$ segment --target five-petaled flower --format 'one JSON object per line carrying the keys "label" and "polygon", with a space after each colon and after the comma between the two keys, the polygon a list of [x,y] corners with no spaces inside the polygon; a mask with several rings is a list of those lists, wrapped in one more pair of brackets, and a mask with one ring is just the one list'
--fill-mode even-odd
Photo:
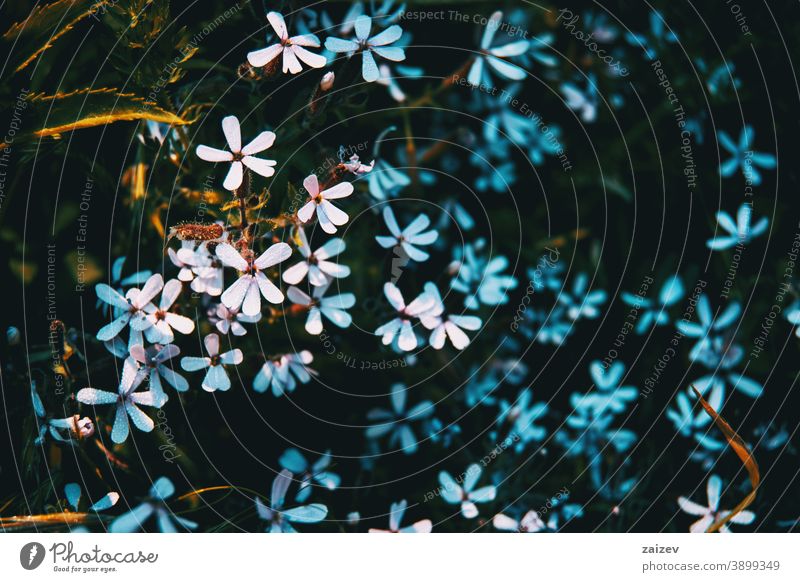
{"label": "five-petaled flower", "polygon": [[166,477],[161,477],[152,484],[149,493],[149,498],[140,505],[121,515],[113,521],[109,529],[110,533],[130,533],[140,530],[148,519],[155,514],[159,531],[163,533],[177,533],[176,523],[187,530],[193,530],[199,527],[197,523],[177,515],[167,507],[166,500],[174,494],[175,490],[173,483]]}
{"label": "five-petaled flower", "polygon": [[413,350],[418,346],[418,341],[413,329],[411,321],[432,308],[435,303],[435,298],[428,293],[423,292],[407,306],[400,291],[392,282],[386,282],[384,286],[384,293],[388,301],[397,311],[398,315],[390,321],[376,329],[375,334],[382,336],[382,344],[389,345],[398,337],[398,347],[405,352]]}
{"label": "five-petaled flower", "polygon": [[276,135],[270,131],[263,131],[253,140],[242,148],[241,141],[241,131],[239,121],[235,115],[225,117],[222,121],[222,126],[230,151],[222,150],[203,145],[199,145],[196,150],[197,156],[206,161],[215,162],[231,162],[231,166],[223,183],[223,187],[230,191],[234,191],[242,185],[244,169],[243,165],[264,177],[271,177],[274,173],[275,161],[258,158],[253,155],[269,149],[275,141]]}
{"label": "five-petaled flower", "polygon": [[268,47],[247,53],[247,58],[250,64],[255,67],[261,67],[267,65],[280,55],[283,54],[282,71],[294,74],[301,72],[302,68],[301,61],[314,68],[320,68],[326,66],[327,60],[324,56],[309,52],[305,47],[320,48],[320,42],[317,36],[313,34],[306,34],[289,37],[287,27],[283,17],[279,12],[271,11],[266,16],[279,38],[279,42]]}
{"label": "five-petaled flower", "polygon": [[237,281],[232,284],[221,296],[222,303],[229,309],[240,311],[246,316],[255,316],[261,312],[261,294],[268,301],[274,304],[281,303],[284,299],[284,295],[276,285],[266,277],[263,271],[280,263],[288,258],[291,254],[291,248],[287,243],[281,242],[272,245],[257,258],[249,248],[244,251],[246,258],[229,243],[222,243],[216,246],[216,254],[223,264],[236,269],[241,273]]}
{"label": "five-petaled flower", "polygon": [[501,26],[503,15],[501,11],[495,11],[487,23],[480,45],[480,53],[473,63],[468,73],[467,80],[471,85],[479,86],[488,75],[484,70],[486,62],[499,74],[503,77],[514,80],[521,80],[525,78],[526,74],[522,68],[505,60],[508,57],[523,55],[528,50],[530,43],[526,40],[517,40],[498,47],[490,47],[496,33]]}
{"label": "five-petaled flower", "polygon": [[181,359],[181,367],[188,372],[208,369],[202,383],[202,388],[210,393],[217,390],[226,391],[231,387],[231,382],[224,365],[239,365],[243,360],[243,352],[238,348],[219,354],[219,337],[215,332],[204,337],[204,342],[208,357],[196,357],[188,356]]}
{"label": "five-petaled flower", "polygon": [[429,257],[428,253],[417,248],[417,245],[424,246],[433,244],[438,239],[438,232],[434,230],[424,231],[430,224],[430,220],[427,215],[423,214],[418,215],[405,229],[400,229],[391,207],[387,205],[383,211],[384,220],[392,236],[376,236],[376,241],[384,248],[391,248],[395,246],[400,246],[410,258],[416,261],[426,261]]}
{"label": "five-petaled flower", "polygon": [[83,388],[77,393],[76,398],[81,403],[91,405],[101,405],[112,404],[116,405],[116,413],[111,434],[112,441],[118,444],[124,442],[129,436],[129,416],[135,427],[144,432],[151,432],[154,427],[154,421],[141,410],[138,405],[160,408],[164,402],[155,391],[135,392],[147,376],[147,371],[140,368],[134,358],[126,358],[123,363],[122,377],[116,393],[90,388]]}
{"label": "five-petaled flower", "polygon": [[287,491],[292,482],[293,474],[284,468],[275,478],[272,485],[270,504],[268,507],[259,497],[255,501],[256,509],[259,517],[269,523],[268,533],[296,533],[292,523],[316,523],[325,519],[328,511],[325,505],[317,503],[287,509],[283,509]]}
{"label": "five-petaled flower", "polygon": [[325,48],[335,53],[347,53],[351,55],[356,52],[362,52],[362,76],[365,81],[370,82],[377,81],[380,77],[380,72],[376,63],[373,53],[385,59],[393,61],[402,61],[406,58],[404,48],[387,46],[400,39],[403,32],[401,26],[393,25],[376,35],[371,37],[372,20],[369,16],[361,15],[355,20],[355,37],[352,41],[329,36],[325,42]]}
{"label": "five-petaled flower", "polygon": [[320,186],[316,175],[311,174],[302,182],[309,195],[309,201],[298,211],[297,215],[301,222],[306,223],[311,219],[315,211],[321,227],[328,234],[336,233],[337,227],[346,224],[349,218],[347,214],[330,202],[330,200],[343,198],[351,195],[354,189],[351,182],[342,182],[320,192]]}
{"label": "five-petaled flower", "polygon": [[[691,515],[700,516],[700,519],[693,523],[688,530],[692,533],[705,533],[712,524],[730,515],[730,510],[718,510],[722,486],[722,482],[719,476],[711,475],[707,483],[708,506],[706,507],[694,502],[683,496],[678,497],[679,507],[685,512]],[[752,511],[742,510],[730,519],[731,523],[747,525],[753,522],[756,516]],[[719,531],[725,533],[731,533],[727,524],[720,527]]]}
{"label": "five-petaled flower", "polygon": [[345,310],[351,308],[355,303],[355,295],[350,292],[328,297],[323,296],[330,286],[326,285],[322,287],[314,287],[313,296],[310,296],[296,287],[290,287],[287,292],[289,299],[295,304],[306,307],[309,311],[305,327],[306,331],[313,335],[318,335],[323,331],[322,314],[339,328],[346,328],[352,323],[352,316]]}
{"label": "five-petaled flower", "polygon": [[441,471],[439,475],[440,488],[439,493],[446,502],[452,504],[460,504],[463,517],[470,519],[477,517],[479,511],[476,504],[489,502],[494,500],[496,495],[496,487],[492,485],[485,486],[475,489],[483,469],[477,464],[472,464],[467,469],[463,477],[461,486],[448,472]]}
{"label": "five-petaled flower", "polygon": [[347,246],[342,238],[332,238],[313,253],[303,228],[298,228],[297,233],[300,242],[298,249],[304,260],[299,262],[285,270],[283,274],[283,280],[292,285],[298,285],[307,274],[310,284],[316,287],[324,286],[331,282],[333,278],[344,278],[350,275],[350,267],[330,260],[344,251]]}

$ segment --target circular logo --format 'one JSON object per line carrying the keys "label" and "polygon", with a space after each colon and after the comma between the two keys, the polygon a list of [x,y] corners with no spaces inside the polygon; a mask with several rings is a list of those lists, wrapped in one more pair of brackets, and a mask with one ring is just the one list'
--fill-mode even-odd
{"label": "circular logo", "polygon": [[30,542],[23,546],[20,552],[20,562],[23,568],[27,570],[33,570],[40,566],[44,559],[46,552],[44,546],[37,542]]}

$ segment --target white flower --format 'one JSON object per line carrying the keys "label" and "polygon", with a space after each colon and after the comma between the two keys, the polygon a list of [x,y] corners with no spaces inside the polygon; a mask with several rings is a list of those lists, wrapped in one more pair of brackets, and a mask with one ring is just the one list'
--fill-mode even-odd
{"label": "white flower", "polygon": [[144,307],[148,319],[152,325],[145,330],[145,337],[152,343],[169,344],[174,340],[173,328],[183,334],[190,334],[195,328],[194,321],[187,317],[169,311],[176,300],[182,289],[182,282],[173,278],[164,285],[159,304],[157,308],[152,303]]}
{"label": "white flower", "polygon": [[[718,510],[722,485],[720,477],[716,475],[710,475],[707,485],[708,508],[694,502],[682,496],[678,498],[678,503],[681,509],[688,514],[702,517],[690,526],[690,533],[703,533],[715,522],[729,515],[731,511],[725,510]],[[750,524],[755,520],[754,512],[744,510],[732,517],[729,522],[739,524]],[[719,531],[730,534],[730,529],[724,524]]]}
{"label": "white flower", "polygon": [[446,336],[457,350],[464,350],[470,343],[469,337],[463,332],[461,328],[473,331],[479,329],[482,324],[481,319],[476,316],[452,315],[442,316],[444,309],[444,305],[438,289],[432,282],[427,282],[424,288],[426,293],[434,298],[435,302],[432,308],[418,315],[425,328],[432,330],[429,340],[431,346],[435,349],[441,349],[444,345]]}
{"label": "white flower", "polygon": [[294,390],[298,381],[302,384],[308,383],[316,372],[307,367],[313,360],[313,355],[307,350],[298,353],[290,354],[285,354],[276,359],[265,362],[253,382],[253,388],[256,392],[263,393],[271,386],[273,395],[277,397]]}
{"label": "white flower", "polygon": [[161,382],[162,378],[177,391],[184,392],[188,390],[189,386],[185,378],[167,366],[167,362],[180,354],[180,349],[173,344],[163,346],[156,344],[145,349],[141,344],[130,348],[130,356],[144,367],[149,374],[149,383],[150,391],[157,395],[157,401],[163,405],[168,399]]}
{"label": "white flower", "polygon": [[362,175],[371,172],[374,167],[375,163],[374,159],[370,164],[365,164],[361,162],[359,157],[357,154],[353,154],[348,161],[342,164],[347,171],[355,175]]}
{"label": "white flower", "polygon": [[187,371],[197,371],[203,369],[208,369],[201,386],[207,392],[213,392],[217,390],[226,391],[231,387],[230,379],[223,365],[239,365],[243,360],[243,355],[241,350],[237,348],[221,354],[219,352],[219,336],[214,333],[205,336],[204,343],[209,357],[184,357],[181,361],[182,368]]}
{"label": "white flower", "polygon": [[118,444],[123,442],[129,437],[129,416],[135,427],[144,432],[151,432],[154,427],[154,421],[141,410],[137,405],[159,408],[163,405],[161,398],[153,391],[135,392],[147,375],[147,371],[140,369],[134,358],[126,358],[123,364],[123,372],[117,393],[99,390],[94,388],[83,388],[77,393],[76,398],[81,403],[93,405],[116,404],[116,413],[111,434],[112,441]]}
{"label": "white flower", "polygon": [[352,316],[344,310],[351,308],[355,303],[355,296],[351,293],[346,293],[324,298],[324,294],[329,286],[315,287],[312,298],[297,287],[290,287],[287,292],[289,299],[294,303],[308,308],[309,312],[305,326],[306,331],[313,335],[318,335],[323,331],[322,314],[339,328],[347,328],[352,322]]}
{"label": "white flower", "polygon": [[260,175],[266,177],[272,176],[274,172],[275,161],[254,157],[254,154],[264,151],[271,147],[275,140],[276,136],[272,131],[264,131],[248,144],[242,148],[239,121],[235,115],[225,117],[222,121],[222,126],[230,151],[221,150],[200,144],[196,150],[197,156],[206,161],[215,162],[231,162],[231,167],[223,183],[225,189],[233,191],[240,187],[243,179],[243,164]]}
{"label": "white flower", "polygon": [[343,198],[351,195],[354,189],[351,182],[342,182],[325,190],[321,191],[316,175],[312,174],[303,181],[303,185],[309,194],[310,199],[298,212],[298,218],[304,223],[308,222],[316,211],[321,228],[328,234],[333,234],[337,231],[336,227],[346,224],[349,218],[347,214],[332,204],[329,200]]}
{"label": "white flower", "polygon": [[170,247],[167,249],[168,255],[172,263],[180,269],[178,276],[178,280],[185,282],[193,281],[194,273],[192,269],[192,263],[186,262],[184,257],[190,257],[194,254],[195,244],[193,241],[182,241],[180,250],[184,251],[183,259],[179,254],[180,251],[176,251]]}
{"label": "white flower", "polygon": [[229,309],[221,303],[209,311],[209,321],[214,324],[218,331],[223,334],[233,333],[233,335],[238,336],[246,335],[247,330],[241,323],[255,323],[261,320],[261,312],[253,316],[248,316],[236,310]]}
{"label": "white flower", "polygon": [[413,350],[418,346],[418,341],[412,327],[411,320],[435,306],[435,298],[427,293],[422,293],[407,306],[399,289],[393,283],[387,282],[384,286],[384,293],[388,300],[398,313],[397,317],[376,329],[375,334],[382,336],[382,344],[387,345],[391,344],[398,336],[398,347],[405,352]]}
{"label": "white flower", "polygon": [[283,274],[283,280],[292,285],[298,285],[308,273],[309,282],[314,286],[319,287],[329,284],[333,278],[343,278],[350,275],[350,267],[328,260],[338,255],[346,249],[346,245],[342,238],[334,238],[330,240],[317,250],[312,252],[307,238],[303,229],[298,227],[298,235],[300,242],[298,249],[305,260],[301,261],[290,267]]}
{"label": "white flower", "polygon": [[506,531],[524,533],[535,533],[547,529],[547,525],[543,522],[535,510],[530,510],[518,521],[504,514],[499,514],[495,515],[492,522],[495,528],[502,531]]}
{"label": "white flower", "polygon": [[221,296],[221,301],[228,309],[237,310],[248,316],[254,316],[260,313],[261,307],[261,295],[271,303],[276,304],[284,301],[284,296],[278,287],[267,278],[263,271],[287,259],[291,254],[291,249],[288,244],[281,242],[271,246],[257,258],[252,258],[253,252],[248,250],[249,258],[245,259],[234,247],[226,243],[219,244],[216,248],[216,254],[225,265],[236,269],[242,273],[237,281],[230,286]]}
{"label": "white flower", "polygon": [[215,297],[221,295],[224,285],[224,279],[222,262],[209,252],[206,243],[202,243],[196,249],[192,250],[182,248],[177,251],[177,258],[191,267],[195,277],[192,281],[190,286],[195,293],[206,294]]}
{"label": "white flower", "polygon": [[101,328],[97,334],[97,339],[104,342],[113,339],[129,324],[133,331],[140,332],[150,327],[153,323],[147,318],[146,307],[152,306],[151,301],[163,288],[163,277],[159,274],[154,274],[148,278],[141,290],[134,288],[129,289],[124,297],[117,291],[108,285],[100,283],[95,287],[99,300],[110,305],[115,309],[115,320]]}
{"label": "white flower", "polygon": [[425,246],[433,244],[438,238],[438,232],[431,230],[423,232],[430,224],[430,220],[426,214],[419,214],[405,229],[401,230],[390,206],[386,205],[383,211],[384,220],[392,236],[376,236],[376,241],[384,248],[390,248],[399,245],[411,259],[421,262],[427,260],[430,255],[413,245],[420,245]]}
{"label": "white flower", "polygon": [[272,11],[267,14],[268,20],[279,38],[280,42],[265,48],[248,53],[247,58],[250,64],[255,67],[261,67],[266,65],[283,53],[282,71],[294,74],[302,71],[301,61],[314,68],[320,68],[326,66],[327,60],[324,56],[312,53],[303,47],[320,47],[320,42],[317,36],[313,34],[300,35],[289,37],[284,18],[280,13]]}

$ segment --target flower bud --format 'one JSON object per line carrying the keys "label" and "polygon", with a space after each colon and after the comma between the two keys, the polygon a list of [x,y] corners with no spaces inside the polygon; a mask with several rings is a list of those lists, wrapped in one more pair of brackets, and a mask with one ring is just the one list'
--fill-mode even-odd
{"label": "flower bud", "polygon": [[319,88],[321,92],[326,92],[330,90],[333,86],[335,79],[335,75],[332,71],[328,71],[330,72],[325,73],[322,78],[319,84]]}

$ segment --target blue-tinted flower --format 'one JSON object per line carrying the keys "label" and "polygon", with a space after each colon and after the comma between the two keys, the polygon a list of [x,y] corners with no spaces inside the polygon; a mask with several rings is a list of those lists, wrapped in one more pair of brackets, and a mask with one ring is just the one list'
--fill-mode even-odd
{"label": "blue-tinted flower", "polygon": [[762,217],[756,224],[751,226],[752,216],[752,206],[748,204],[742,204],[737,213],[737,218],[736,222],[727,212],[721,211],[717,212],[717,221],[722,230],[727,231],[727,236],[717,236],[707,241],[707,247],[714,250],[722,250],[741,245],[749,244],[751,241],[765,232],[768,226],[768,217]]}
{"label": "blue-tinted flower", "polygon": [[[144,270],[136,272],[122,279],[122,273],[126,259],[125,255],[116,259],[111,268],[111,275],[110,286],[117,290],[120,295],[124,295],[124,287],[143,285],[152,275],[152,271],[148,270]],[[111,311],[119,308],[107,303],[104,305],[104,301],[98,297],[96,306],[104,315],[108,315]]]}
{"label": "blue-tinted flower", "polygon": [[627,292],[621,294],[622,300],[629,306],[636,307],[641,310],[636,327],[636,334],[642,334],[653,326],[661,326],[669,323],[669,316],[667,309],[681,299],[685,292],[681,278],[676,275],[667,279],[662,287],[657,301]]}
{"label": "blue-tinted flower", "polygon": [[422,401],[406,412],[406,401],[408,388],[403,384],[397,383],[391,387],[391,410],[379,408],[370,410],[367,415],[368,420],[378,422],[366,429],[366,435],[368,439],[377,439],[389,434],[389,447],[399,446],[405,454],[414,454],[418,448],[418,442],[412,428],[412,423],[421,421],[431,416],[434,411],[434,404],[429,400]]}
{"label": "blue-tinted flower", "polygon": [[326,286],[335,278],[339,279],[348,277],[351,272],[350,267],[332,260],[346,249],[346,242],[339,237],[330,239],[316,251],[312,251],[303,227],[297,227],[297,234],[299,243],[297,248],[304,259],[285,270],[282,276],[284,282],[294,285],[298,284],[308,275],[309,283],[316,287]]}
{"label": "blue-tinted flower", "polygon": [[[625,371],[625,365],[621,362],[615,362],[605,369],[600,361],[595,360],[590,365],[590,374],[594,383],[595,390],[582,396],[573,395],[573,406],[591,407],[595,409],[595,415],[607,410],[614,413],[623,412],[631,401],[635,400],[638,392],[634,386],[619,386]],[[578,399],[580,404],[575,404]]]}
{"label": "blue-tinted flower", "polygon": [[231,382],[225,367],[227,365],[239,365],[243,360],[243,352],[238,348],[219,354],[220,345],[219,337],[215,332],[205,336],[204,343],[208,356],[204,357],[182,357],[181,366],[184,370],[189,372],[207,369],[202,385],[203,389],[209,392],[230,390]]}
{"label": "blue-tinted flower", "polygon": [[[706,428],[711,421],[711,417],[702,409],[693,405],[687,393],[679,392],[676,397],[676,409],[668,408],[665,415],[673,424],[678,433],[685,437],[694,439],[699,445],[708,450],[715,451],[721,450],[725,447],[724,443],[710,437]],[[716,410],[720,410],[722,402],[722,392],[712,392],[708,403]]]}
{"label": "blue-tinted flower", "polygon": [[492,484],[475,489],[483,469],[477,464],[472,464],[467,469],[465,473],[456,480],[447,471],[441,471],[439,475],[440,488],[438,492],[447,503],[460,505],[463,517],[470,519],[477,517],[479,511],[476,504],[489,502],[494,500],[496,496],[496,487]]}
{"label": "blue-tinted flower", "polygon": [[397,347],[403,351],[412,351],[418,346],[418,340],[412,326],[412,320],[429,310],[435,305],[435,298],[428,293],[423,292],[407,306],[401,292],[393,283],[387,282],[384,286],[384,293],[388,301],[397,311],[397,317],[377,328],[374,333],[382,337],[382,345],[390,345],[397,339]]}
{"label": "blue-tinted flower", "polygon": [[90,388],[83,388],[77,393],[76,398],[80,403],[91,405],[115,405],[116,412],[111,435],[112,441],[118,444],[124,442],[129,434],[129,416],[135,427],[144,432],[151,432],[154,427],[154,421],[140,409],[138,405],[159,408],[164,404],[161,396],[152,391],[135,392],[148,374],[147,370],[141,369],[133,358],[128,358],[124,361],[122,375],[118,389],[116,393]]}
{"label": "blue-tinted flower", "polygon": [[275,359],[266,361],[263,365],[253,382],[253,388],[256,392],[263,393],[270,387],[274,396],[279,397],[285,393],[289,393],[295,390],[297,383],[306,384],[311,380],[312,375],[316,375],[315,371],[307,367],[313,360],[312,354],[307,349],[297,353],[285,354]]}
{"label": "blue-tinted flower", "polygon": [[600,306],[606,301],[607,295],[604,290],[597,289],[593,291],[589,291],[589,281],[588,276],[584,273],[579,273],[574,279],[571,293],[562,291],[557,298],[567,309],[567,314],[574,322],[581,318],[593,319],[599,316],[600,312]]}
{"label": "blue-tinted flower", "polygon": [[467,243],[463,249],[463,257],[455,262],[458,270],[455,276],[451,281],[451,288],[465,295],[464,304],[468,309],[478,309],[481,304],[493,306],[508,303],[508,292],[517,287],[517,280],[514,276],[502,274],[509,264],[507,257],[500,255],[490,259],[477,254],[485,247],[485,239],[480,239],[474,243]]}
{"label": "blue-tinted flower", "polygon": [[728,134],[719,130],[717,134],[720,144],[733,156],[720,165],[720,174],[724,177],[731,177],[740,167],[746,180],[757,186],[761,183],[761,176],[754,166],[766,169],[772,169],[776,167],[777,161],[774,155],[765,153],[754,152],[750,149],[753,141],[754,131],[751,126],[747,125],[741,131],[738,144],[734,143]]}
{"label": "blue-tinted flower", "polygon": [[400,502],[392,503],[390,509],[389,530],[373,528],[368,529],[370,533],[430,533],[432,530],[432,522],[428,519],[418,521],[409,526],[401,527],[400,524],[407,507],[407,500],[401,500]]}
{"label": "blue-tinted flower", "polygon": [[514,449],[518,452],[522,451],[530,441],[538,442],[543,440],[547,433],[544,427],[536,425],[535,422],[545,416],[549,406],[544,402],[532,403],[533,396],[531,389],[527,388],[521,391],[515,401],[501,400],[499,404],[500,410],[495,424],[504,430],[504,434],[508,435],[504,442],[509,446],[514,443]]}
{"label": "blue-tinted flower", "polygon": [[744,349],[737,344],[727,342],[722,338],[716,336],[698,356],[698,360],[714,371],[710,374],[702,377],[691,384],[704,396],[711,388],[712,396],[716,393],[722,394],[718,399],[720,403],[724,401],[725,390],[728,384],[734,389],[751,398],[756,398],[760,396],[763,390],[763,385],[752,379],[731,370],[740,363],[744,356]]}
{"label": "blue-tinted flower", "polygon": [[347,40],[334,37],[328,37],[325,42],[325,47],[335,53],[347,53],[349,57],[356,52],[362,52],[362,78],[369,83],[379,80],[380,74],[373,52],[384,59],[394,61],[405,61],[405,53],[403,48],[387,46],[399,40],[403,32],[401,26],[393,25],[377,35],[370,37],[372,26],[372,20],[369,16],[361,15],[356,19],[354,28],[356,37],[352,40]]}
{"label": "blue-tinted flower", "polygon": [[141,342],[141,333],[154,324],[147,316],[155,307],[151,302],[164,286],[163,279],[160,274],[154,274],[148,278],[141,290],[136,288],[129,289],[125,296],[110,286],[102,283],[96,285],[95,289],[99,299],[113,308],[112,316],[115,318],[97,332],[97,339],[104,342],[112,340],[129,324],[131,328],[131,346]]}
{"label": "blue-tinted flower", "polygon": [[401,190],[410,184],[411,180],[404,172],[397,169],[388,162],[385,158],[380,156],[380,147],[386,135],[397,128],[390,126],[381,132],[376,139],[373,149],[374,165],[372,170],[367,177],[370,194],[378,200],[382,201],[395,196]]}
{"label": "blue-tinted flower", "polygon": [[464,396],[466,405],[471,408],[478,404],[487,405],[493,405],[497,403],[497,399],[492,394],[501,383],[498,379],[494,370],[489,370],[481,374],[479,370],[479,366],[474,365],[469,372],[469,377],[464,387]]}
{"label": "blue-tinted flower", "polygon": [[188,530],[193,530],[197,528],[198,524],[185,518],[180,517],[172,512],[166,505],[166,500],[174,494],[175,488],[171,481],[166,477],[161,477],[152,484],[149,493],[149,498],[140,505],[128,512],[116,518],[111,524],[109,531],[113,533],[132,533],[141,529],[146,521],[152,516],[156,516],[159,531],[163,533],[174,533],[178,531],[176,525]]}
{"label": "blue-tinted flower", "polygon": [[678,36],[672,31],[666,29],[664,20],[660,12],[654,10],[649,14],[650,30],[650,36],[638,33],[628,31],[625,35],[626,40],[632,45],[641,47],[649,60],[653,60],[657,58],[656,47],[662,46],[666,43],[672,44],[678,42]]}
{"label": "blue-tinted flower", "polygon": [[[80,511],[82,494],[81,486],[77,483],[67,483],[64,488],[66,500],[75,512]],[[119,493],[112,491],[103,496],[87,508],[87,512],[98,512],[103,511],[112,507],[118,502],[120,497]]]}
{"label": "blue-tinted flower", "polygon": [[428,253],[416,247],[432,245],[438,239],[438,232],[434,230],[424,231],[430,224],[430,220],[426,214],[420,214],[407,226],[401,230],[390,206],[386,205],[383,211],[383,218],[392,236],[385,236],[379,235],[374,237],[382,248],[391,248],[399,245],[410,259],[417,261],[426,261],[429,257]]}
{"label": "blue-tinted flower", "polygon": [[271,491],[270,506],[266,505],[259,497],[255,499],[256,510],[260,518],[268,522],[269,526],[266,531],[270,533],[297,533],[292,523],[317,523],[325,519],[329,510],[325,505],[317,503],[287,509],[283,508],[287,491],[292,482],[293,476],[289,470],[284,469],[274,479]]}
{"label": "blue-tinted flower", "polygon": [[467,81],[471,84],[477,86],[485,82],[490,84],[491,80],[486,64],[490,66],[503,78],[514,80],[523,80],[526,76],[526,72],[520,67],[509,62],[507,58],[524,54],[530,46],[528,40],[518,40],[496,47],[491,46],[497,31],[501,27],[503,15],[501,11],[496,11],[491,16],[483,33],[480,45],[480,52],[471,66],[467,76]]}
{"label": "blue-tinted flower", "polygon": [[441,442],[442,446],[449,448],[457,435],[461,434],[461,427],[456,423],[452,422],[445,425],[440,419],[433,417],[426,422],[424,429],[431,442],[437,443]]}
{"label": "blue-tinted flower", "polygon": [[162,379],[179,392],[184,392],[188,390],[189,386],[185,378],[168,365],[169,361],[180,354],[180,349],[173,344],[163,346],[156,344],[145,349],[142,345],[133,346],[130,351],[130,356],[141,365],[148,375],[150,391],[157,395],[158,399],[163,402],[167,401],[168,397],[164,391],[162,383]]}
{"label": "blue-tinted flower", "polygon": [[563,345],[573,328],[573,322],[567,318],[567,309],[561,305],[557,305],[551,309],[526,309],[523,315],[523,321],[519,327],[522,334],[527,338],[542,344]]}
{"label": "blue-tinted flower", "polygon": [[186,335],[191,333],[195,328],[194,321],[189,318],[170,311],[182,290],[182,282],[177,279],[172,279],[163,286],[158,307],[151,303],[144,306],[144,310],[147,314],[147,318],[151,325],[144,330],[145,336],[150,343],[170,344],[174,341],[174,330]]}
{"label": "blue-tinted flower", "polygon": [[345,293],[327,297],[324,296],[330,285],[321,287],[315,287],[312,296],[310,296],[296,287],[290,287],[287,291],[288,298],[295,304],[308,309],[308,314],[305,326],[306,331],[313,335],[319,335],[323,330],[322,315],[335,325],[341,328],[348,328],[352,322],[352,317],[346,310],[352,307],[355,303],[355,295],[351,293]]}
{"label": "blue-tinted flower", "polygon": [[308,51],[305,47],[320,48],[320,42],[317,36],[313,34],[306,34],[289,37],[287,27],[283,17],[279,12],[271,11],[266,15],[280,42],[264,48],[247,53],[247,59],[252,66],[257,67],[266,66],[280,55],[283,54],[282,69],[283,73],[289,72],[295,74],[302,71],[301,61],[314,68],[324,67],[327,63],[327,59],[323,56]]}
{"label": "blue-tinted flower", "polygon": [[582,90],[575,83],[562,83],[560,89],[564,96],[567,102],[567,106],[580,114],[582,120],[586,123],[591,123],[596,120],[599,103],[599,95],[594,74],[588,74],[586,81],[586,89]]}
{"label": "blue-tinted flower", "polygon": [[475,188],[481,192],[491,191],[498,192],[504,192],[509,191],[511,186],[516,182],[517,178],[515,164],[511,156],[511,150],[508,140],[494,142],[483,146],[479,145],[473,148],[469,163],[478,168],[480,173],[475,182]]}
{"label": "blue-tinted flower", "polygon": [[289,448],[281,455],[279,462],[283,468],[299,476],[300,484],[295,500],[302,503],[311,495],[313,481],[329,490],[335,490],[341,482],[340,476],[327,470],[331,461],[331,455],[329,451],[324,454],[314,463],[310,464],[299,450],[295,448]]}
{"label": "blue-tinted flower", "polygon": [[[693,516],[700,516],[700,519],[693,523],[688,530],[692,533],[704,533],[714,523],[728,516],[731,512],[727,510],[719,510],[719,503],[722,491],[722,481],[718,475],[711,475],[707,483],[708,506],[703,506],[691,501],[687,498],[682,496],[678,497],[678,504],[681,510]],[[746,525],[752,523],[756,517],[754,513],[744,509],[732,517],[729,523],[733,523]],[[731,533],[727,524],[720,527],[719,531],[723,533]]]}
{"label": "blue-tinted flower", "polygon": [[[698,299],[696,306],[699,322],[695,323],[685,320],[681,320],[676,323],[676,327],[683,335],[697,339],[697,343],[693,347],[689,355],[690,360],[697,361],[702,352],[708,355],[712,352],[712,340],[720,336],[723,331],[735,323],[741,314],[741,305],[737,302],[732,302],[716,317],[712,313],[708,297],[703,293]],[[705,360],[709,367],[714,367],[713,361]]]}
{"label": "blue-tinted flower", "polygon": [[796,336],[800,339],[800,301],[795,301],[784,313],[785,317],[790,324],[796,326],[795,331]]}

